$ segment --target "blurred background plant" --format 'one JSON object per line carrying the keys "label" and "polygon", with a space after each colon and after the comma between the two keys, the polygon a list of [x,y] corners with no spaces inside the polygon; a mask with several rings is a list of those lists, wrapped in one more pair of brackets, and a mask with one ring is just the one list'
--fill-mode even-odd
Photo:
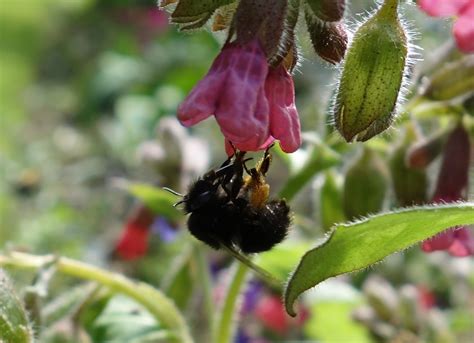
{"label": "blurred background plant", "polygon": [[[11,250],[70,257],[137,279],[156,287],[177,305],[196,343],[209,341],[212,327],[226,320],[213,318],[234,270],[228,253],[212,251],[188,235],[181,213],[169,206],[177,197],[156,192],[153,185],[185,192],[190,182],[226,158],[218,126],[210,119],[191,129],[183,129],[175,118],[177,106],[208,69],[226,36],[202,30],[186,36],[168,24],[169,13],[158,9],[153,0],[1,0],[0,5],[0,161],[2,176],[0,183],[0,249],[7,255]],[[305,251],[314,246],[333,224],[389,209],[423,203],[469,199],[467,179],[453,198],[443,197],[438,176],[449,139],[463,122],[468,138],[467,165],[460,173],[473,182],[473,55],[461,55],[450,38],[451,21],[427,17],[413,5],[403,8],[421,35],[417,43],[423,48],[425,61],[415,65],[412,92],[395,129],[366,143],[345,144],[328,124],[327,108],[338,71],[314,55],[310,35],[302,28],[297,38],[304,56],[294,76],[303,136],[303,148],[288,156],[275,149],[274,164],[267,178],[273,192],[291,199],[294,221],[290,238],[270,252],[258,256],[255,262],[284,281]],[[290,319],[280,301],[281,291],[251,275],[243,276],[248,288],[237,300],[243,303],[236,338],[240,342],[261,342],[302,339],[329,342],[467,342],[474,334],[474,276],[471,258],[455,259],[443,252],[428,254],[416,247],[361,272],[329,280],[303,297],[297,319]],[[25,303],[16,318],[25,328],[13,342],[28,342],[34,334],[40,342],[157,342],[177,339],[167,328],[182,324],[162,322],[122,280],[107,289],[96,277],[85,278],[69,270],[69,260],[55,264],[55,259],[35,260],[19,255],[18,260],[37,271],[25,270],[3,258],[8,276],[1,275],[1,297],[7,304]],[[375,6],[370,0],[353,0],[345,13],[350,18]],[[474,247],[466,245],[467,253],[454,255],[472,255]],[[129,298],[110,291],[120,289]],[[453,252],[450,243],[440,247]],[[161,296],[151,292],[151,300]]]}

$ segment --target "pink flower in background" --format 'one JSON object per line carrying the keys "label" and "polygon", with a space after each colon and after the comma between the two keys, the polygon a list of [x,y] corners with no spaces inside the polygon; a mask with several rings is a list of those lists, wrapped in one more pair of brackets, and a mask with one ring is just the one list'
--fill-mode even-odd
{"label": "pink flower in background", "polygon": [[[248,151],[256,151],[264,149],[275,139],[279,139],[283,150],[287,152],[294,152],[300,146],[299,127],[299,120],[294,101],[294,87],[291,77],[283,67],[274,70],[268,67],[265,55],[258,40],[256,39],[248,44],[227,43],[213,63],[208,73],[193,89],[178,109],[178,118],[184,126],[192,126],[214,114],[226,141],[232,142],[237,149]],[[226,148],[229,154],[233,152],[228,144]]]}
{"label": "pink flower in background", "polygon": [[474,52],[474,0],[421,0],[418,2],[421,9],[428,14],[435,17],[450,16],[456,16],[458,17],[454,25],[453,30],[458,47],[463,51],[467,53]]}
{"label": "pink flower in background", "polygon": [[298,327],[302,326],[309,316],[308,310],[304,308],[301,308],[297,317],[293,318],[287,314],[281,299],[275,295],[268,295],[261,298],[256,305],[255,310],[255,315],[262,323],[266,328],[279,334],[284,335],[293,327]]}
{"label": "pink flower in background", "polygon": [[[453,202],[465,199],[467,193],[469,164],[470,160],[470,144],[469,135],[463,127],[459,124],[452,132],[449,136],[444,149],[442,165],[440,171],[433,200],[434,203],[446,203]],[[474,255],[474,237],[469,228],[465,226],[452,228],[433,237],[423,242],[422,247],[423,251],[427,252],[431,252],[439,250],[446,250],[449,254],[459,257]]]}
{"label": "pink flower in background", "polygon": [[427,240],[422,243],[422,247],[423,251],[427,252],[431,252],[441,250],[446,250],[450,255],[458,257],[462,257],[469,256],[474,254],[474,238],[472,234],[468,228],[464,226],[454,229],[450,229],[431,238]]}
{"label": "pink flower in background", "polygon": [[151,226],[154,222],[155,216],[146,206],[140,206],[136,209],[135,209],[126,222],[124,229],[115,249],[117,253],[122,259],[131,260],[139,258],[145,255],[148,249],[148,244]]}

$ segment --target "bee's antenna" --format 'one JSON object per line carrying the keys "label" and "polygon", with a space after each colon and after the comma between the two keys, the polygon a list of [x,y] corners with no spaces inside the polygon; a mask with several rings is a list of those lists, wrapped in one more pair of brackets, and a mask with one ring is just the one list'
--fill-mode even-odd
{"label": "bee's antenna", "polygon": [[173,190],[167,187],[163,187],[162,189],[173,194],[178,196],[183,197],[184,195]]}
{"label": "bee's antenna", "polygon": [[174,206],[172,207],[176,207],[181,204],[185,202],[185,200],[181,200],[176,203],[172,205]]}
{"label": "bee's antenna", "polygon": [[218,174],[223,171],[231,167],[233,167],[233,164],[227,164],[216,170],[215,169],[215,174]]}

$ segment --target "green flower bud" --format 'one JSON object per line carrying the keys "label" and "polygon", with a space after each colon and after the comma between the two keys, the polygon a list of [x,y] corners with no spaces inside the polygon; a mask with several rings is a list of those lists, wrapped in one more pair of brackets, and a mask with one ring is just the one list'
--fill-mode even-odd
{"label": "green flower bud", "polygon": [[410,125],[406,130],[404,140],[396,147],[391,156],[389,163],[395,195],[400,206],[407,206],[423,204],[426,199],[426,193],[428,186],[428,182],[425,170],[415,169],[406,165],[405,157],[406,153],[413,141],[417,139],[415,129]]}
{"label": "green flower bud", "polygon": [[354,139],[358,141],[365,141],[380,133],[389,127],[394,118],[396,105],[401,89],[408,51],[406,34],[399,20],[397,10],[397,0],[386,0],[374,15],[359,27],[347,52],[334,105],[334,118],[335,126],[348,143]]}
{"label": "green flower bud", "polygon": [[401,322],[403,326],[413,332],[417,332],[420,330],[422,321],[422,311],[419,290],[413,285],[405,285],[401,287],[399,293],[400,297],[399,306],[399,310],[396,312],[399,312],[401,317]]}
{"label": "green flower bud", "polygon": [[337,176],[334,172],[327,172],[325,175],[325,179],[320,191],[320,198],[318,202],[320,207],[320,214],[321,224],[324,230],[328,231],[334,224],[346,221],[342,208],[342,184],[338,183]]}
{"label": "green flower bud", "polygon": [[344,211],[348,219],[356,219],[371,213],[378,213],[382,208],[388,184],[388,171],[384,162],[375,152],[366,148],[363,152],[361,156],[357,158],[348,169],[346,173],[343,192],[343,203]]}
{"label": "green flower bud", "polygon": [[399,303],[399,298],[395,289],[383,278],[376,276],[370,276],[363,286],[363,291],[369,304],[375,311],[378,318],[388,322],[392,321],[398,314],[397,310]]}
{"label": "green flower bud", "polygon": [[425,169],[441,152],[444,146],[447,136],[447,132],[441,132],[434,135],[425,140],[418,142],[413,145],[407,150],[405,158],[405,162],[408,168],[417,169]]}
{"label": "green flower bud", "polygon": [[474,117],[474,94],[473,94],[463,101],[463,106],[465,110],[470,116]]}
{"label": "green flower bud", "polygon": [[474,55],[467,55],[462,58],[451,63],[446,64],[431,76],[422,86],[421,95],[433,100],[440,101],[449,100],[456,97],[472,92],[474,88]]}

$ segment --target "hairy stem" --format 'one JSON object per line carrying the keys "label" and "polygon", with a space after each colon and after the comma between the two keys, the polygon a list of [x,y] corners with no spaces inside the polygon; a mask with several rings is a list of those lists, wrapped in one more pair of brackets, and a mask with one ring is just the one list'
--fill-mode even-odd
{"label": "hairy stem", "polygon": [[236,322],[234,318],[236,311],[240,292],[245,283],[248,267],[241,263],[236,262],[233,266],[234,273],[231,282],[228,287],[224,303],[219,318],[216,322],[214,338],[213,342],[220,343],[227,343],[232,342],[235,329]]}

